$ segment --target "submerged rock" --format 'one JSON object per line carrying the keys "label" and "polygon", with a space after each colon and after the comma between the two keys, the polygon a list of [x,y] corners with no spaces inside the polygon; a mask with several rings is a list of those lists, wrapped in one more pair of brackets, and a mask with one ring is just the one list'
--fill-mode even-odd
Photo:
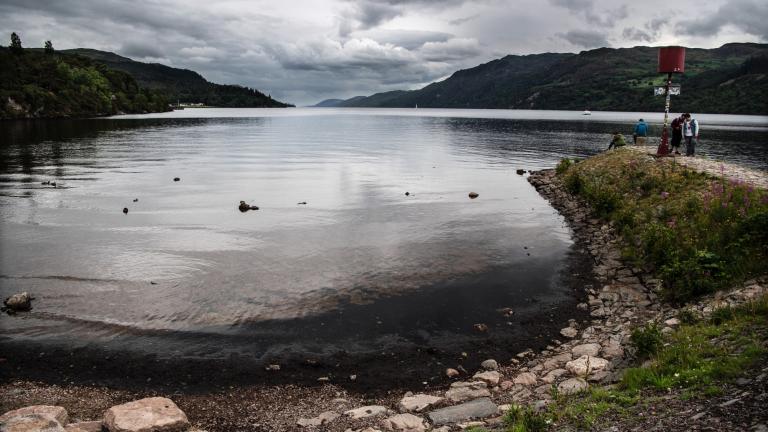
{"label": "submerged rock", "polygon": [[238,208],[241,212],[246,212],[250,210],[259,210],[259,208],[260,207],[247,204],[245,201],[240,201]]}
{"label": "submerged rock", "polygon": [[178,177],[176,177],[172,180],[175,182],[181,181],[180,180],[180,178]]}
{"label": "submerged rock", "polygon": [[125,208],[124,207],[122,211],[124,214],[128,214],[129,211],[127,207],[126,207]]}
{"label": "submerged rock", "polygon": [[474,192],[470,192],[468,195],[470,199],[474,199],[478,197],[479,195],[478,193]]}
{"label": "submerged rock", "polygon": [[524,175],[526,172],[526,170],[522,169],[517,169],[516,172],[518,175]]}
{"label": "submerged rock", "polygon": [[7,308],[12,311],[29,311],[31,308],[31,302],[34,298],[27,293],[29,292],[24,292],[15,294],[5,299],[4,303]]}

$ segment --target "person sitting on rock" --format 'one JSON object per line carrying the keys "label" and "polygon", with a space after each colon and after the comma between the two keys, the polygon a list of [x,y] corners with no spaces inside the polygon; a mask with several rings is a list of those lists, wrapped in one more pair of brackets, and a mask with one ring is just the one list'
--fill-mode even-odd
{"label": "person sitting on rock", "polygon": [[613,135],[612,139],[608,148],[608,150],[625,146],[626,144],[624,136],[620,132],[616,131],[613,134]]}

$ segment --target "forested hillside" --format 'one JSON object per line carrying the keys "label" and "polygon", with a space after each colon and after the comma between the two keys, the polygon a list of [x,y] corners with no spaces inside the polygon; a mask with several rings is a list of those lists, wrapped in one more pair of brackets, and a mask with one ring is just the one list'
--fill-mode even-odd
{"label": "forested hillside", "polygon": [[270,95],[266,95],[257,90],[237,85],[224,85],[212,83],[208,81],[198,73],[190,70],[170,67],[162,64],[138,62],[128,58],[109,52],[80,48],[62,51],[68,54],[87,57],[100,62],[114,69],[126,72],[135,78],[141,86],[159,91],[174,103],[202,103],[209,106],[224,107],[287,107],[291,105],[273,99]]}
{"label": "forested hillside", "polygon": [[134,78],[125,72],[113,70],[102,64],[86,58],[60,54],[54,51],[52,45],[44,49],[23,49],[18,38],[8,48],[0,46],[0,118],[31,118],[76,117],[108,115],[120,113],[134,113],[168,111],[168,100],[160,92],[140,87]]}
{"label": "forested hillside", "polygon": [[[541,54],[521,56],[510,55],[473,68],[459,71],[443,81],[431,84],[419,90],[380,93],[367,97],[355,97],[342,102],[335,106],[374,107],[415,107],[544,109],[642,111],[654,111],[664,107],[661,98],[653,95],[653,87],[664,83],[666,77],[656,72],[658,47],[635,47],[622,49],[601,48],[576,54]],[[674,76],[674,81],[682,85],[681,95],[674,97],[673,104],[681,110],[693,112],[753,114],[768,114],[768,44],[733,43],[714,49],[687,49],[685,74]]]}

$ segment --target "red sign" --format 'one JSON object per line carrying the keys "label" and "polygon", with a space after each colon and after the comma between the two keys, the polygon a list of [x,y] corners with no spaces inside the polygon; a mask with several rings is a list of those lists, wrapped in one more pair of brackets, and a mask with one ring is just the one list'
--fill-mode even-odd
{"label": "red sign", "polygon": [[685,68],[684,66],[685,60],[685,48],[673,46],[674,47],[663,47],[659,48],[658,61],[658,73],[683,73]]}

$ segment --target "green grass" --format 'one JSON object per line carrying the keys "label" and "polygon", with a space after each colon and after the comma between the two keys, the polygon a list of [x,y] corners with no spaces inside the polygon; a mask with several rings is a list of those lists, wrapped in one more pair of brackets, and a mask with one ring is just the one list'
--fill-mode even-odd
{"label": "green grass", "polygon": [[557,170],[568,190],[588,200],[598,217],[614,222],[624,241],[623,257],[630,263],[656,275],[663,281],[665,299],[675,302],[682,302],[732,285],[747,278],[768,272],[768,192],[742,183],[731,182],[694,171],[665,160],[659,159],[627,149],[621,149],[604,153],[577,163],[561,162]]}
{"label": "green grass", "polygon": [[678,391],[682,400],[719,396],[722,392],[722,383],[730,381],[767,356],[765,342],[768,337],[768,295],[742,307],[717,310],[708,320],[693,319],[669,335],[659,335],[661,341],[649,345],[650,366],[627,369],[619,385],[611,389],[595,387],[579,394],[568,396],[557,396],[547,412],[537,415],[557,430],[566,424],[581,430],[591,430],[605,418],[625,418],[628,422],[638,413],[646,410],[645,405],[674,390]]}

